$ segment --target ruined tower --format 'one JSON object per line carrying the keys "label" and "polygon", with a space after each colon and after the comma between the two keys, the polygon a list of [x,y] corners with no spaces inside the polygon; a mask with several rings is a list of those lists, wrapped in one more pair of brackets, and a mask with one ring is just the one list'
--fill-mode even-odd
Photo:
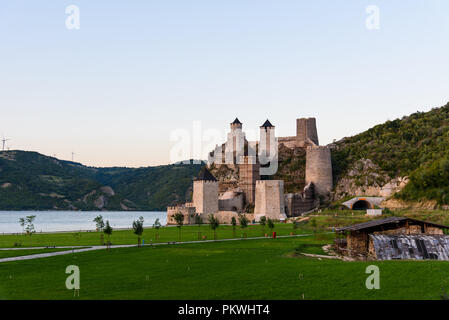
{"label": "ruined tower", "polygon": [[324,146],[309,146],[306,150],[306,172],[305,176],[306,184],[313,183],[315,189],[315,193],[320,196],[328,196],[333,187],[332,165],[331,160],[331,151],[328,147]]}
{"label": "ruined tower", "polygon": [[319,144],[315,118],[301,118],[297,120],[297,132],[296,137],[297,141],[296,145],[299,147],[304,147],[312,145],[318,146]]}
{"label": "ruined tower", "polygon": [[206,167],[203,167],[200,172],[198,176],[194,181],[193,188],[193,205],[196,209],[196,213],[203,217],[207,217],[209,214],[213,214],[218,212],[218,182],[216,179],[209,171]]}
{"label": "ruined tower", "polygon": [[281,180],[260,180],[256,182],[256,189],[255,202],[254,217],[256,221],[260,221],[260,217],[264,216],[273,220],[280,220],[286,218],[285,210],[284,197],[284,182]]}
{"label": "ruined tower", "polygon": [[244,193],[245,201],[246,204],[255,204],[255,195],[256,181],[260,179],[260,165],[256,162],[256,158],[252,156],[245,156],[241,158],[239,166],[239,186]]}

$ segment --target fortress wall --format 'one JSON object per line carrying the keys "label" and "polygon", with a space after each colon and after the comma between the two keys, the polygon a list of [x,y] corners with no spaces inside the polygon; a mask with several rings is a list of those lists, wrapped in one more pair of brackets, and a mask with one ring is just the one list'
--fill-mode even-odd
{"label": "fortress wall", "polygon": [[313,183],[315,188],[315,192],[317,195],[328,196],[333,186],[332,170],[331,155],[331,151],[329,148],[322,146],[318,147],[318,146],[313,147],[309,146],[306,150],[306,177],[305,175],[306,184]]}
{"label": "fortress wall", "polygon": [[301,119],[297,119],[297,146],[305,146],[310,144],[308,140],[311,140],[314,144],[318,146],[319,144],[316,123],[316,119],[314,118],[299,118]]}
{"label": "fortress wall", "polygon": [[242,193],[235,193],[233,197],[223,198],[219,198],[218,202],[220,211],[230,211],[241,212],[244,206],[244,194]]}
{"label": "fortress wall", "polygon": [[193,192],[193,203],[196,209],[196,212],[200,214],[204,213],[207,214],[214,213],[218,212],[218,182],[212,181],[196,180],[198,181],[194,181]]}
{"label": "fortress wall", "polygon": [[254,217],[257,222],[261,216],[265,216],[268,218],[275,220],[285,219],[286,217],[285,213],[284,194],[284,184],[282,180],[259,180],[256,182],[255,203]]}
{"label": "fortress wall", "polygon": [[289,137],[278,137],[278,143],[279,145],[282,144],[286,147],[292,149],[293,149],[296,147],[297,143],[297,138],[296,136],[293,136]]}
{"label": "fortress wall", "polygon": [[182,222],[186,225],[195,223],[195,219],[196,213],[195,208],[190,206],[172,206],[167,208],[167,225],[176,225],[176,221],[173,218],[175,214],[179,212],[183,214],[184,216],[184,222]]}

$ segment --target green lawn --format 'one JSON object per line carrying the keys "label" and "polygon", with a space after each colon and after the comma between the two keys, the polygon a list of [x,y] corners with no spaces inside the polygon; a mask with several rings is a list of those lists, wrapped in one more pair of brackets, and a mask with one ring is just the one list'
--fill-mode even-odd
{"label": "green lawn", "polygon": [[[318,244],[330,243],[332,235],[320,235],[319,238],[308,237],[187,244],[137,248],[114,249],[109,252],[102,250],[48,258],[4,263],[0,264],[0,299],[72,299],[74,294],[65,288],[66,267],[73,264],[80,267],[81,279],[80,299],[302,299],[303,293],[305,299],[439,299],[442,287],[449,283],[449,262],[426,261],[346,262],[335,260],[308,258],[294,255],[296,247],[316,249]],[[368,290],[365,286],[365,269],[370,263],[380,267],[380,290]]]}
{"label": "green lawn", "polygon": [[[102,233],[98,232],[83,232],[77,233],[73,232],[64,232],[62,233],[36,233],[31,236],[21,235],[0,235],[0,247],[4,248],[15,247],[14,243],[20,243],[22,247],[39,246],[70,246],[74,245],[78,246],[101,245],[100,237]],[[142,237],[146,244],[158,242],[179,241],[179,229],[176,227],[164,227],[159,229],[159,239],[156,241],[156,230],[151,228],[145,229]],[[187,241],[198,240],[198,232],[200,231],[202,236],[205,235],[208,240],[214,239],[214,234],[210,227],[205,224],[200,227],[196,226],[183,226],[181,229],[181,241]],[[112,244],[137,244],[137,236],[130,230],[118,230],[113,232],[111,239]],[[264,235],[261,225],[251,225],[243,231],[238,225],[236,228],[236,238],[242,237],[243,232],[246,232],[247,237],[259,237]],[[223,225],[217,229],[217,239],[229,239],[234,237],[232,227]],[[274,230],[279,235],[288,235],[293,231],[292,224],[277,223]],[[313,230],[303,227],[295,232],[299,233],[309,233]],[[269,228],[265,226],[265,233],[269,233]]]}

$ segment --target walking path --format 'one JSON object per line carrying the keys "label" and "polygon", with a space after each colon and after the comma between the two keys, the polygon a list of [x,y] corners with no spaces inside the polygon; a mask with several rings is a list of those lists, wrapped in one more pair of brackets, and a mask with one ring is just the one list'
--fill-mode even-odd
{"label": "walking path", "polygon": [[[12,257],[4,258],[0,259],[0,263],[5,262],[27,260],[50,257],[54,256],[65,255],[73,253],[85,252],[90,251],[107,249],[107,246],[58,246],[54,247],[39,247],[17,248],[0,248],[0,250],[6,251],[9,250],[18,250],[41,249],[55,248],[58,249],[74,249],[63,251],[53,252]],[[174,245],[185,244],[207,243],[214,242],[224,242],[233,241],[248,240],[271,239],[266,237],[253,237],[251,238],[237,238],[231,239],[209,240],[196,241],[174,242],[165,242],[149,244],[145,244],[145,246]],[[297,235],[277,236],[277,238],[282,238],[301,237],[310,236],[313,234],[300,234],[302,235]],[[111,245],[110,248],[125,248],[134,247],[138,246],[134,244],[132,245]]]}

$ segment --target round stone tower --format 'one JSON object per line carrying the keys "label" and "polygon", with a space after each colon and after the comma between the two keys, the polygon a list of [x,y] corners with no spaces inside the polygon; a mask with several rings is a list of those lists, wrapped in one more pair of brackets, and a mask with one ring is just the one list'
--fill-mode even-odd
{"label": "round stone tower", "polygon": [[327,197],[331,191],[333,187],[332,167],[331,158],[331,151],[328,147],[324,146],[309,146],[306,150],[306,172],[305,176],[306,184],[313,183],[315,189],[315,193],[320,196],[324,196]]}

